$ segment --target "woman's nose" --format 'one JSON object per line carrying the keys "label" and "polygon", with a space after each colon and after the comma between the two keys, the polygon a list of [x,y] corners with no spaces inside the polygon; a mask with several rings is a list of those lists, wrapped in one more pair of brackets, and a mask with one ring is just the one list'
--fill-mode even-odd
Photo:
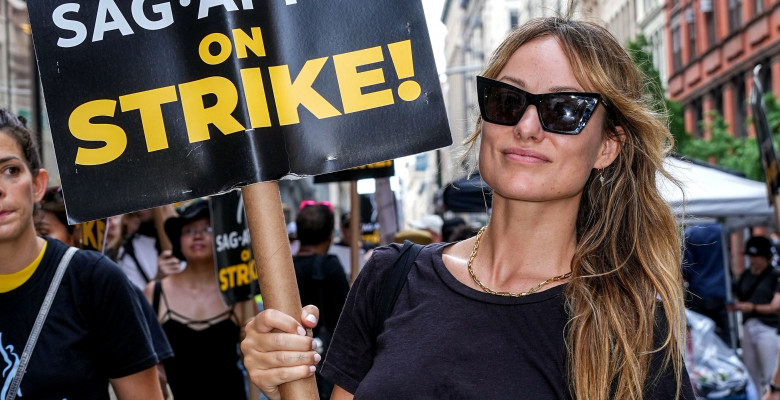
{"label": "woman's nose", "polygon": [[529,105],[524,112],[519,121],[515,124],[513,129],[515,134],[520,138],[524,140],[536,140],[534,141],[542,140],[544,134],[544,130],[539,119],[538,112],[535,105]]}

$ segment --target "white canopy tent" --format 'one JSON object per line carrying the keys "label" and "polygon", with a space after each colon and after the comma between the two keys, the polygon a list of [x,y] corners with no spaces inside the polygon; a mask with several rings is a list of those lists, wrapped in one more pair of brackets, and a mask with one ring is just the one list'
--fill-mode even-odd
{"label": "white canopy tent", "polygon": [[728,230],[753,225],[775,226],[774,209],[768,204],[768,195],[765,183],[751,180],[723,170],[705,163],[684,160],[674,157],[667,157],[664,164],[668,172],[680,182],[682,189],[661,176],[657,182],[657,187],[664,198],[669,204],[680,221],[689,222],[702,219],[707,220],[719,220]]}
{"label": "white canopy tent", "polygon": [[[661,194],[670,206],[680,222],[689,225],[705,222],[720,222],[723,227],[721,234],[723,244],[728,243],[728,232],[745,227],[758,225],[767,226],[775,226],[774,209],[768,204],[768,193],[765,183],[751,180],[702,162],[684,160],[674,157],[667,157],[664,162],[664,166],[670,174],[678,180],[682,188],[675,185],[659,174],[657,186]],[[729,245],[722,246],[725,274],[726,300],[732,301],[730,266],[728,252]],[[737,328],[736,316],[730,310],[729,319],[732,342],[729,346],[736,348]]]}

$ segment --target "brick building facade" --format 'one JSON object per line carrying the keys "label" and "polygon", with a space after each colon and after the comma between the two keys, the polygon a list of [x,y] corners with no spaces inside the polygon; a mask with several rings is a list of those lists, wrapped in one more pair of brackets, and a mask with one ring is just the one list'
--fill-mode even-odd
{"label": "brick building facade", "polygon": [[753,127],[746,124],[750,115],[749,96],[751,92],[754,65],[762,64],[762,82],[766,91],[780,94],[780,0],[671,0],[666,7],[667,19],[666,30],[669,78],[668,92],[671,99],[679,101],[684,107],[685,129],[696,137],[709,137],[709,132],[701,128],[699,121],[709,119],[709,111],[718,110],[728,124],[732,135],[737,137],[754,136]]}

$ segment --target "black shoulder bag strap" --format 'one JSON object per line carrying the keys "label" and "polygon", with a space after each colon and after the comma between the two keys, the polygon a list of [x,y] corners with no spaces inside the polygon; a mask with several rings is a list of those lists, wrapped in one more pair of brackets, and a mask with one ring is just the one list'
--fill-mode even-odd
{"label": "black shoulder bag strap", "polygon": [[63,276],[73,256],[78,249],[71,247],[66,250],[59,264],[40,309],[29,337],[27,341],[17,368],[17,372],[12,381],[6,396],[6,400],[14,400],[16,396],[33,351],[37,343],[39,336],[59,287]]}
{"label": "black shoulder bag strap", "polygon": [[161,280],[156,280],[154,285],[153,296],[152,306],[155,312],[155,313],[159,313],[160,298],[162,290],[161,284]]}
{"label": "black shoulder bag strap", "polygon": [[387,276],[379,294],[379,297],[376,309],[374,325],[375,332],[374,336],[375,340],[384,329],[384,322],[389,317],[392,310],[402,289],[406,283],[408,274],[416,258],[424,246],[413,243],[407,240],[402,247],[392,269]]}
{"label": "black shoulder bag strap", "polygon": [[134,233],[129,237],[127,238],[123,246],[126,254],[130,256],[135,264],[140,274],[146,283],[150,283],[151,279],[146,273],[143,268],[141,264],[137,258],[135,254],[133,242],[134,238],[138,234]]}

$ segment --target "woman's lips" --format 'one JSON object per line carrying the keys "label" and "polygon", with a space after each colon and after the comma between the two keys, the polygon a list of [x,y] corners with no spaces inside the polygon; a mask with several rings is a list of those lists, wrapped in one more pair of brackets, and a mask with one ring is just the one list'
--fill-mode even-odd
{"label": "woman's lips", "polygon": [[551,161],[546,156],[538,152],[524,149],[520,148],[510,148],[504,150],[503,153],[506,157],[512,160],[528,163],[545,163]]}

